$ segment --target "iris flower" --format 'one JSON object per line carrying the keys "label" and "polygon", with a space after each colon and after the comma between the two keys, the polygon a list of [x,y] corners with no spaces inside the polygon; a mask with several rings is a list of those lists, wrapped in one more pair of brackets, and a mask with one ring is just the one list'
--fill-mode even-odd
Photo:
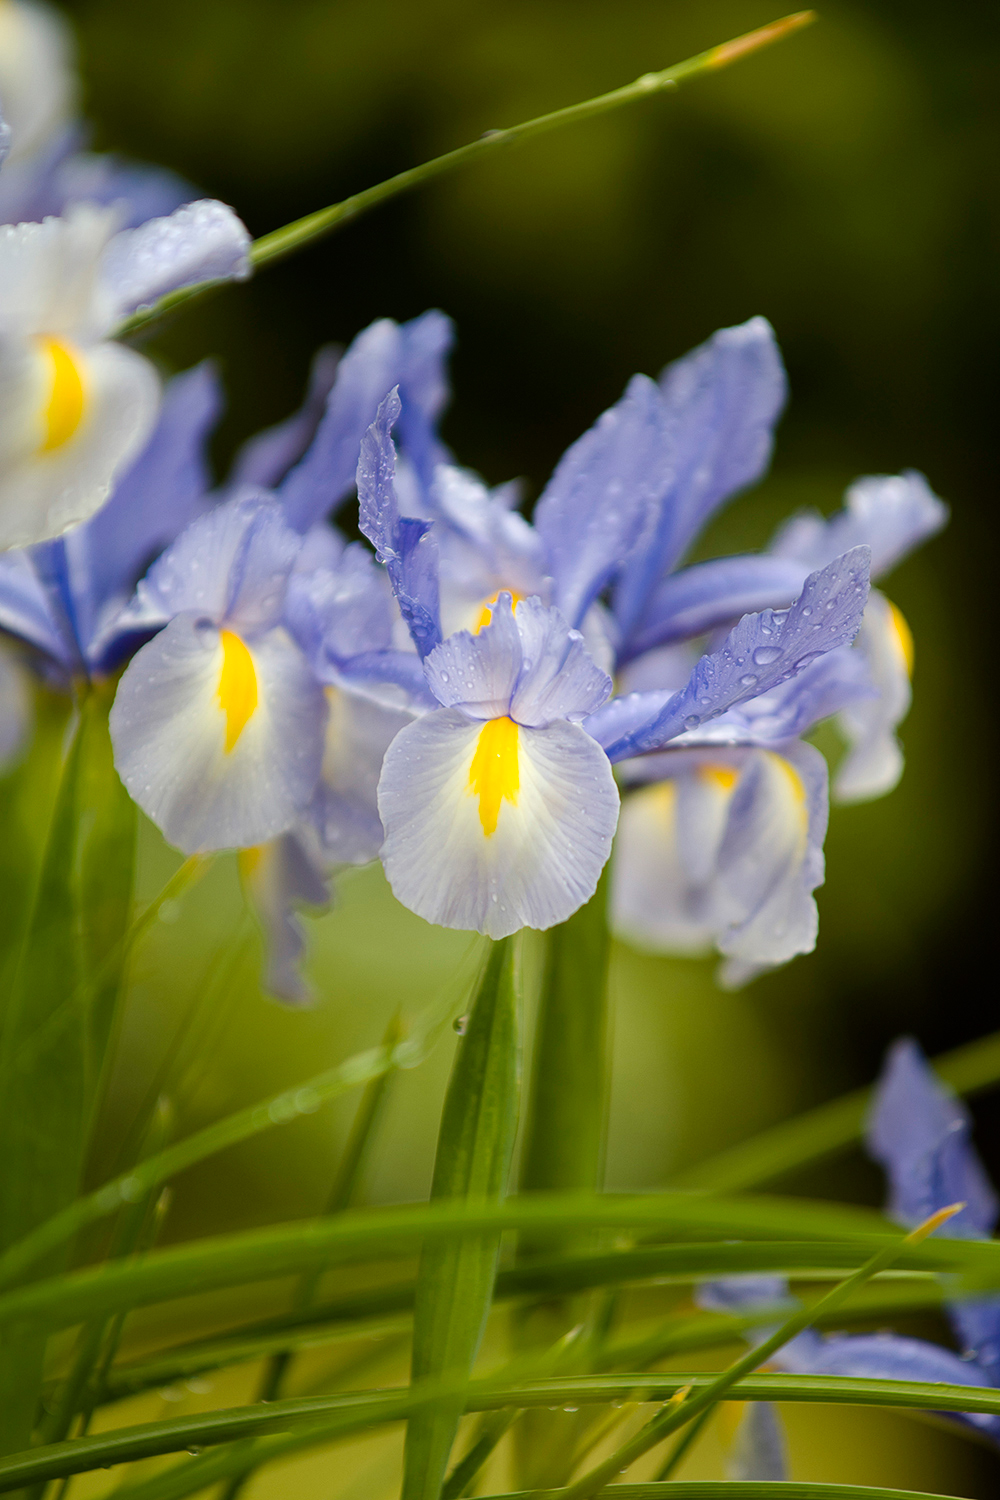
{"label": "iris flower", "polygon": [[[888,1216],[911,1228],[942,1208],[961,1201],[966,1207],[948,1222],[948,1235],[989,1239],[998,1220],[998,1199],[971,1141],[971,1119],[963,1104],[937,1078],[915,1041],[903,1037],[890,1049],[869,1115],[866,1137],[868,1151],[885,1169],[889,1184]],[[863,1378],[939,1382],[983,1388],[1000,1385],[1000,1294],[949,1300],[945,1306],[960,1353],[927,1341],[890,1333],[827,1336],[810,1329],[794,1339],[772,1358],[772,1364],[789,1371]],[[706,1284],[699,1291],[699,1304],[711,1309],[752,1313],[779,1307],[788,1297],[785,1278],[746,1276]],[[949,1417],[1000,1444],[1000,1417],[986,1413],[947,1413]]]}
{"label": "iris flower", "polygon": [[[638,693],[608,702],[612,685],[565,614],[535,597],[515,603],[509,590],[488,605],[488,624],[442,638],[439,572],[433,522],[400,515],[391,430],[399,414],[399,397],[391,393],[363,443],[358,479],[362,526],[384,564],[438,709],[401,731],[387,753],[379,786],[379,807],[387,838],[381,856],[397,898],[431,921],[501,936],[526,925],[544,928],[563,920],[592,893],[607,857],[618,810],[610,764],[661,749],[753,698],[788,683],[818,657],[854,639],[868,592],[866,547],[855,548],[808,578],[791,610],[745,615],[717,651],[702,657],[678,693]],[[580,517],[600,513],[609,496],[618,497],[619,516],[628,510],[622,474],[635,464],[635,442],[624,440],[616,419],[598,426],[597,456],[563,464],[550,528],[556,547],[564,527],[565,592],[579,620],[615,567]]]}
{"label": "iris flower", "polygon": [[159,379],[147,358],[113,341],[111,335],[123,316],[169,290],[208,276],[248,275],[248,235],[239,220],[223,205],[208,201],[181,208],[175,215],[115,234],[114,213],[79,206],[66,218],[0,228],[0,374],[6,394],[0,420],[0,551],[56,537],[93,515],[109,497],[114,482],[140,450],[155,425],[160,399]]}
{"label": "iris flower", "polygon": [[197,195],[173,172],[82,150],[87,132],[75,116],[79,88],[75,70],[74,43],[70,26],[58,11],[39,0],[6,0],[0,8],[0,176],[0,223],[39,221],[48,216],[64,214],[72,203],[114,204],[124,228],[170,212]]}

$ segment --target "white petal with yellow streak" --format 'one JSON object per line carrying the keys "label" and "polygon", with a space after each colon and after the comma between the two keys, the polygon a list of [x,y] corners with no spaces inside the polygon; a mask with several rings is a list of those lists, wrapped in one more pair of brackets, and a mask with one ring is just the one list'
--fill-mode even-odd
{"label": "white petal with yellow streak", "polygon": [[28,545],[57,536],[93,515],[106,502],[115,480],[149,437],[157,415],[161,386],[153,364],[134,351],[109,342],[79,348],[67,341],[56,341],[79,381],[79,410],[54,418],[52,360],[46,339],[0,341],[0,551]]}
{"label": "white petal with yellow streak", "polygon": [[137,653],[122,678],[110,719],[117,771],[134,799],[174,845],[186,853],[261,844],[291,829],[313,794],[320,772],[327,704],[300,650],[283,630],[275,629],[247,643],[255,677],[256,703],[242,725],[226,713],[218,697],[224,657],[221,630],[189,614],[179,616]]}
{"label": "white petal with yellow streak", "polygon": [[386,834],[381,856],[393,891],[402,903],[430,922],[500,938],[527,926],[543,930],[566,919],[593,894],[610,849],[618,814],[618,794],[609,763],[598,745],[579,727],[559,720],[543,729],[518,727],[516,797],[501,799],[495,830],[488,835],[471,781],[472,764],[484,726],[452,708],[434,711],[402,729],[388,749],[379,786],[379,809]]}
{"label": "white petal with yellow streak", "polygon": [[895,731],[910,709],[913,644],[909,628],[899,611],[878,591],[871,592],[854,649],[863,652],[875,697],[860,699],[841,712],[837,721],[849,747],[835,774],[834,792],[837,802],[849,803],[873,799],[892,791],[902,775],[904,759]]}

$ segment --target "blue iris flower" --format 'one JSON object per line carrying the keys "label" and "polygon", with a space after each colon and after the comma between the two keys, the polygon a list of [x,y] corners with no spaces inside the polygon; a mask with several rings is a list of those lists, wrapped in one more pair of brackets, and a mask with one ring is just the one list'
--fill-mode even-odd
{"label": "blue iris flower", "polygon": [[[876,1089],[866,1128],[867,1150],[886,1171],[889,1189],[888,1214],[897,1221],[912,1228],[941,1208],[963,1201],[966,1208],[948,1222],[947,1235],[988,1239],[997,1223],[998,1199],[971,1141],[971,1120],[963,1104],[940,1082],[914,1039],[902,1038],[891,1047]],[[1000,1385],[1000,1294],[950,1300],[945,1305],[961,1354],[926,1341],[889,1333],[827,1336],[810,1329],[787,1344],[771,1362],[789,1371],[863,1378],[939,1382],[983,1388]],[[718,1311],[755,1313],[777,1307],[788,1298],[787,1283],[782,1277],[731,1277],[699,1288],[699,1305]],[[981,1413],[947,1414],[1000,1445],[1000,1417]]]}

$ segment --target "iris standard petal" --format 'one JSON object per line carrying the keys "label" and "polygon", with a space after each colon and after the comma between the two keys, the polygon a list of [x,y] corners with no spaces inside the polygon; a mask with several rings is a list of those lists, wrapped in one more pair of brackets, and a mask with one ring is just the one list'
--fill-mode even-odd
{"label": "iris standard petal", "polygon": [[910,682],[913,663],[912,637],[903,615],[882,595],[874,590],[868,603],[853,653],[863,658],[871,693],[845,707],[838,724],[849,746],[837,770],[834,785],[836,800],[843,802],[863,801],[883,795],[895,787],[903,771],[903,755],[895,731],[909,710],[912,696]]}
{"label": "iris standard petal", "polygon": [[941,1208],[960,1201],[966,1205],[950,1222],[949,1232],[989,1236],[998,1216],[998,1199],[970,1139],[972,1121],[963,1103],[936,1076],[915,1040],[903,1037],[891,1046],[877,1085],[866,1129],[866,1146],[870,1155],[883,1166],[889,1180],[889,1215],[903,1224],[916,1225]]}
{"label": "iris standard petal", "polygon": [[120,319],[173,291],[204,280],[246,280],[251,274],[249,252],[251,241],[248,230],[232,209],[218,200],[203,199],[183,205],[166,217],[151,219],[137,228],[121,231],[110,240],[102,258],[101,276]]}
{"label": "iris standard petal", "polygon": [[808,571],[800,562],[763,555],[716,559],[689,567],[665,579],[656,589],[623,654],[627,661],[654,647],[698,635],[740,618],[743,614],[768,607],[781,608],[791,604],[800,592]]}
{"label": "iris standard petal", "polygon": [[301,537],[286,525],[281,503],[266,495],[251,493],[222,504],[195,520],[157,561],[137,588],[135,599],[122,620],[136,628],[155,628],[184,611],[196,612],[219,624],[226,620],[245,629],[259,630],[276,622],[282,611],[286,584],[301,545]]}
{"label": "iris standard petal", "polygon": [[765,319],[757,317],[740,326],[720,330],[706,343],[665,369],[659,383],[671,438],[671,474],[641,545],[629,561],[615,592],[614,606],[623,638],[628,639],[641,623],[653,589],[677,563],[718,505],[759,478],[770,461],[774,426],[787,397],[787,383],[772,329]]}
{"label": "iris standard petal", "polygon": [[730,633],[722,649],[701,657],[686,686],[644,724],[610,743],[599,717],[591,721],[592,730],[605,746],[612,761],[654,750],[686,731],[698,730],[705,722],[793,677],[824,653],[852,641],[858,630],[868,594],[868,550],[860,546],[807,578],[799,598],[787,612],[766,611],[745,616]]}
{"label": "iris standard petal", "polygon": [[364,434],[356,472],[360,507],[359,527],[375,547],[378,558],[386,567],[401,612],[419,654],[424,658],[441,640],[439,606],[437,553],[429,522],[400,517],[394,482],[395,452],[390,433],[402,410],[399,395],[394,389],[381,403],[376,419]]}
{"label": "iris standard petal", "polygon": [[544,929],[564,920],[592,895],[610,849],[618,811],[618,792],[604,754],[580,727],[559,721],[544,729],[510,727],[502,736],[454,709],[441,709],[415,721],[396,736],[386,755],[379,787],[379,807],[386,835],[381,857],[396,898],[427,920],[448,927],[479,931],[498,939],[526,926]]}
{"label": "iris standard petal", "polygon": [[328,905],[329,893],[323,874],[315,865],[301,839],[293,832],[269,843],[239,851],[239,869],[244,888],[262,928],[265,952],[262,988],[276,998],[290,1005],[306,1005],[313,996],[299,971],[305,945],[305,937],[296,911],[301,904],[317,908]]}
{"label": "iris standard petal", "polygon": [[343,547],[332,564],[303,569],[301,553],[289,580],[285,603],[285,621],[317,670],[321,670],[320,663],[341,664],[362,653],[387,649],[391,646],[395,613],[386,576],[363,545],[355,542]]}
{"label": "iris standard petal", "polygon": [[320,773],[326,712],[325,699],[299,649],[283,630],[276,629],[248,642],[204,622],[196,615],[183,613],[137,653],[121,680],[110,718],[117,771],[132,796],[168,839],[185,853],[261,844],[291,829],[310,800]]}
{"label": "iris standard petal", "polygon": [[578,627],[592,602],[623,566],[671,475],[672,449],[671,433],[657,386],[645,376],[634,376],[621,400],[564,454],[535,508],[534,525],[545,547],[548,569],[555,582],[554,600],[572,626]]}
{"label": "iris standard petal", "polygon": [[37,343],[31,353],[33,370],[15,347],[0,352],[0,382],[10,373],[19,395],[0,418],[0,550],[30,545],[59,535],[93,515],[106,501],[116,480],[147,439],[155,421],[160,396],[159,381],[152,364],[134,351],[108,342],[77,349],[54,341]]}
{"label": "iris standard petal", "polygon": [[449,455],[436,437],[435,424],[447,395],[445,361],[452,339],[452,324],[442,313],[432,311],[402,326],[384,318],[359,334],[342,358],[315,438],[306,454],[283,482],[281,492],[290,524],[302,532],[328,515],[354,488],[362,439],[388,392],[398,386],[401,402],[399,432],[401,443],[420,473],[430,470]]}
{"label": "iris standard petal", "polygon": [[424,669],[428,684],[440,704],[446,707],[460,706],[468,716],[478,720],[488,720],[507,715],[523,666],[524,654],[520,634],[508,594],[502,594],[492,610],[490,624],[476,634],[462,630],[442,642],[425,658]]}
{"label": "iris standard petal", "polygon": [[612,690],[612,679],[592,659],[582,634],[569,628],[560,610],[543,605],[538,598],[528,598],[518,603],[514,613],[522,651],[521,669],[511,699],[511,715],[519,724],[542,727],[559,718],[579,722],[592,713],[609,697]]}
{"label": "iris standard petal", "polygon": [[816,513],[802,513],[783,525],[769,548],[773,555],[801,562],[811,568],[821,567],[846,550],[857,545],[868,545],[872,553],[871,577],[877,579],[896,565],[902,558],[946,525],[949,508],[932,492],[923,475],[913,470],[894,476],[871,476],[856,481],[847,491],[843,509],[829,520]]}

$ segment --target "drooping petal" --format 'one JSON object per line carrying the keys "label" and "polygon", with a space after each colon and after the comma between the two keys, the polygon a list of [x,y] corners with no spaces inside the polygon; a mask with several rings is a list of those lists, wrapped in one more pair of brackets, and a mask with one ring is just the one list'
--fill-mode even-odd
{"label": "drooping petal", "polygon": [[808,570],[796,561],[763,555],[716,559],[692,566],[666,578],[656,589],[623,654],[629,660],[654,647],[698,635],[740,618],[743,614],[768,607],[781,608],[790,605],[800,592]]}
{"label": "drooping petal", "polygon": [[0,772],[5,772],[20,753],[27,741],[32,721],[32,706],[29,686],[25,669],[6,646],[0,644]]}
{"label": "drooping petal", "polygon": [[256,631],[275,623],[281,615],[287,582],[301,545],[301,537],[286,525],[281,504],[270,496],[251,493],[226,502],[196,519],[161,556],[138,587],[134,602],[122,616],[123,624],[137,629],[155,628],[184,611],[195,612],[219,624],[227,620],[237,628]]}
{"label": "drooping petal", "polygon": [[838,723],[849,747],[837,770],[834,785],[835,798],[841,802],[863,801],[883,795],[895,787],[903,771],[903,753],[894,732],[909,710],[912,696],[910,682],[913,662],[912,641],[908,626],[900,613],[880,592],[872,591],[852,655],[863,658],[871,693],[846,707]]}
{"label": "drooping petal", "polygon": [[138,580],[150,563],[206,508],[211,481],[206,451],[208,439],[222,407],[222,391],[216,367],[207,361],[175,377],[167,384],[157,424],[148,442],[115,484],[110,501],[85,525],[64,538],[76,607],[78,630],[91,667],[104,669],[113,661],[118,613],[130,598]]}
{"label": "drooping petal", "polygon": [[619,573],[672,474],[673,453],[671,431],[657,386],[645,376],[635,376],[618,402],[564,454],[536,506],[533,523],[546,549],[548,569],[555,581],[554,601],[571,625],[577,628],[597,594]]}
{"label": "drooping petal", "polygon": [[475,761],[490,725],[471,721],[457,709],[440,709],[414,722],[398,734],[386,754],[379,789],[379,806],[387,837],[381,855],[396,898],[427,920],[448,927],[479,931],[498,939],[526,926],[544,929],[564,920],[591,896],[610,850],[618,809],[618,795],[608,763],[597,745],[577,726],[559,721],[544,729],[510,727],[502,747],[505,763],[495,770]]}
{"label": "drooping petal", "polygon": [[340,361],[340,351],[333,346],[325,346],[318,351],[312,362],[307,392],[301,408],[287,419],[253,436],[238,450],[228,482],[235,487],[246,485],[275,489],[297,462],[303,457],[315,435],[335,379]]}
{"label": "drooping petal", "polygon": [[[28,546],[57,536],[90,517],[106,502],[114,485],[149,436],[155,422],[160,395],[159,383],[153,364],[134,351],[109,342],[77,350],[53,341],[42,341],[22,352],[17,346],[0,351],[0,382],[9,377],[15,393],[0,421],[0,550]],[[45,366],[58,361],[55,377],[48,374]],[[54,360],[48,350],[57,350]]]}
{"label": "drooping petal", "polygon": [[698,730],[705,722],[791,679],[824,653],[852,641],[859,627],[868,593],[868,552],[860,546],[807,578],[800,596],[788,612],[765,611],[745,616],[730,633],[722,649],[701,657],[686,687],[656,711],[655,697],[650,700],[651,715],[645,724],[610,742],[601,718],[608,710],[600,710],[588,723],[589,730],[603,743],[612,762],[657,749],[685,731]]}
{"label": "drooping petal", "polygon": [[265,963],[262,986],[269,994],[290,1005],[310,1004],[312,993],[299,971],[306,940],[297,913],[299,906],[325,907],[331,898],[322,871],[317,867],[297,833],[289,833],[269,843],[240,851],[239,868],[244,888],[260,923],[264,935]]}
{"label": "drooping petal", "polygon": [[758,480],[770,462],[774,426],[786,399],[787,383],[773,331],[765,319],[757,317],[742,325],[718,331],[709,341],[666,369],[660,379],[664,409],[672,436],[671,481],[663,490],[650,525],[616,588],[614,606],[623,638],[629,638],[642,621],[653,589],[676,565],[715,509],[726,499]]}
{"label": "drooping petal", "polygon": [[726,1470],[727,1478],[738,1481],[784,1481],[788,1479],[787,1442],[782,1421],[772,1402],[741,1402],[742,1409],[731,1451],[727,1458]]}
{"label": "drooping petal", "polygon": [[948,1232],[989,1236],[998,1216],[998,1200],[970,1139],[972,1121],[964,1105],[937,1077],[913,1038],[900,1038],[889,1051],[876,1090],[865,1135],[868,1153],[883,1166],[889,1180],[888,1214],[903,1224],[915,1225],[945,1206],[961,1201],[967,1206],[949,1222]]}
{"label": "drooping petal", "polygon": [[398,386],[400,396],[399,435],[403,450],[420,473],[427,471],[427,481],[435,463],[447,460],[447,451],[436,437],[435,425],[447,396],[445,361],[452,339],[452,323],[441,313],[431,311],[401,326],[387,319],[375,323],[356,338],[341,360],[315,439],[299,464],[291,470],[280,488],[290,525],[303,532],[328,515],[354,488],[362,441],[388,392]]}
{"label": "drooping petal", "polygon": [[394,483],[395,453],[390,433],[402,410],[399,395],[394,389],[381,403],[376,419],[364,434],[357,470],[361,530],[374,545],[378,558],[386,567],[401,612],[420,656],[424,657],[441,641],[436,547],[429,522],[400,517]]}
{"label": "drooping petal", "polygon": [[413,720],[412,711],[387,705],[341,686],[327,689],[329,711],[321,776],[308,811],[308,820],[317,833],[323,858],[331,864],[366,864],[377,857],[384,836],[377,805],[377,789],[385,753],[398,732]]}
{"label": "drooping petal", "polygon": [[816,513],[803,513],[787,522],[774,538],[770,550],[773,555],[803,563],[810,568],[821,567],[846,550],[861,544],[872,548],[871,575],[874,581],[895,566],[902,558],[946,525],[949,508],[931,491],[923,475],[911,470],[895,476],[871,476],[856,481],[847,491],[844,508],[829,520]]}
{"label": "drooping petal", "polygon": [[194,614],[180,615],[138,652],[122,677],[110,718],[116,768],[130,794],[171,843],[186,853],[263,844],[289,830],[299,819],[314,792],[321,766],[327,704],[300,651],[285,632],[278,628],[248,642],[213,627]]}

